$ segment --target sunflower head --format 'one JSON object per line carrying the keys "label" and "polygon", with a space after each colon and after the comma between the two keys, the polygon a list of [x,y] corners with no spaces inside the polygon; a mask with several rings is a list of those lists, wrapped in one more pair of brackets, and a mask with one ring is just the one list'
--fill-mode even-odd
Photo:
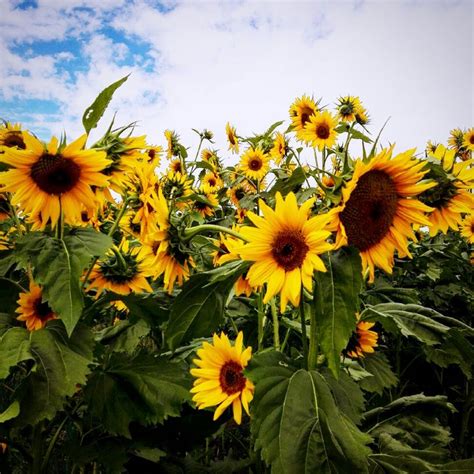
{"label": "sunflower head", "polygon": [[249,148],[242,156],[240,162],[240,169],[244,174],[246,178],[251,179],[255,181],[261,181],[269,171],[269,156],[263,152],[262,148]]}
{"label": "sunflower head", "polygon": [[450,135],[448,139],[449,148],[459,151],[463,148],[464,144],[464,134],[463,130],[459,128],[455,128],[450,131]]}
{"label": "sunflower head", "polygon": [[213,343],[204,342],[202,348],[197,351],[198,358],[192,361],[197,367],[190,370],[191,374],[196,378],[191,392],[198,409],[202,409],[218,405],[214,415],[214,420],[218,419],[227,407],[232,406],[234,419],[237,424],[241,424],[242,414],[242,406],[249,415],[249,404],[253,398],[254,384],[244,376],[243,371],[251,358],[252,347],[243,348],[243,335],[240,331],[233,346],[225,333],[213,335]]}
{"label": "sunflower head", "polygon": [[243,180],[237,184],[232,187],[228,189],[227,194],[230,198],[232,202],[236,207],[240,207],[242,199],[246,197],[256,193],[256,188],[252,183],[247,180]]}
{"label": "sunflower head", "polygon": [[17,320],[25,322],[28,330],[31,331],[42,329],[48,321],[58,318],[49,305],[48,302],[43,300],[43,296],[42,289],[33,282],[30,282],[29,291],[21,293],[17,302],[18,306],[15,312],[19,313]]}
{"label": "sunflower head", "polygon": [[336,105],[337,113],[339,120],[346,122],[354,122],[358,113],[364,109],[358,96],[348,96],[340,97]]}
{"label": "sunflower head", "polygon": [[283,133],[278,132],[275,137],[273,144],[273,146],[270,151],[270,155],[274,160],[277,165],[279,165],[281,161],[285,156],[287,152],[288,145],[285,137]]}
{"label": "sunflower head", "polygon": [[473,244],[474,244],[474,212],[465,217],[464,221],[462,222],[461,235],[466,239],[468,243]]}
{"label": "sunflower head", "polygon": [[304,129],[306,124],[310,119],[310,117],[317,113],[319,111],[318,104],[320,102],[315,102],[314,99],[304,94],[301,98],[296,98],[294,102],[290,105],[289,113],[294,131],[298,133]]}
{"label": "sunflower head", "polygon": [[234,153],[238,153],[239,151],[239,143],[235,127],[231,126],[229,122],[227,122],[226,127],[226,133],[227,139],[229,143],[229,147],[228,149],[232,151]]}
{"label": "sunflower head", "polygon": [[204,218],[213,216],[216,208],[220,205],[216,193],[209,192],[204,194],[204,196],[199,196],[199,198],[195,199],[191,207],[193,211],[198,213]]}
{"label": "sunflower head", "polygon": [[25,149],[26,147],[23,137],[21,128],[20,124],[12,124],[8,122],[4,122],[4,124],[0,126],[0,151],[1,153],[3,148],[10,148]]}
{"label": "sunflower head", "polygon": [[302,139],[309,143],[314,147],[322,151],[325,147],[330,148],[335,144],[338,135],[335,129],[337,125],[337,120],[329,111],[324,111],[311,116],[309,120],[305,125],[304,130],[302,130],[300,134]]}
{"label": "sunflower head", "polygon": [[178,135],[175,131],[169,130],[165,130],[164,134],[167,141],[167,157],[170,158],[174,156],[179,156],[180,152],[179,136]]}
{"label": "sunflower head", "polygon": [[164,177],[163,177],[160,183],[160,188],[162,193],[166,199],[175,201],[176,207],[182,208],[187,204],[184,202],[186,198],[192,194],[192,183],[187,175],[177,174],[173,174],[170,172]]}
{"label": "sunflower head", "polygon": [[474,151],[474,128],[469,128],[464,134],[463,139],[464,137],[463,144],[464,148],[465,148],[470,151]]}
{"label": "sunflower head", "polygon": [[363,358],[366,353],[373,353],[376,346],[377,348],[378,334],[376,331],[372,331],[371,328],[376,324],[371,322],[359,321],[357,324],[356,329],[352,334],[346,347],[342,353],[352,358]]}
{"label": "sunflower head", "polygon": [[221,189],[224,185],[223,181],[217,172],[209,172],[204,175],[201,181],[200,189],[205,193],[215,193]]}

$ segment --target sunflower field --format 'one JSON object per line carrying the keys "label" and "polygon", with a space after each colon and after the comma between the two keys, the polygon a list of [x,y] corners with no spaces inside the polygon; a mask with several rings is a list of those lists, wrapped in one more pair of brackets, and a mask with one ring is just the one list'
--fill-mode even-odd
{"label": "sunflower field", "polygon": [[182,473],[470,473],[474,472],[474,327],[474,130],[453,129],[446,144],[429,143],[422,152],[380,146],[380,132],[370,130],[369,114],[357,96],[340,97],[332,107],[304,94],[290,105],[288,120],[276,122],[260,134],[244,137],[229,122],[225,127],[229,149],[215,150],[212,131],[196,129],[196,146],[188,147],[174,130],[165,130],[163,147],[136,133],[136,124],[109,124],[94,143],[90,136],[124,78],[104,89],[83,114],[84,135],[72,141],[64,136],[44,142],[20,124],[3,121],[0,131],[0,473],[110,473],[131,472]]}

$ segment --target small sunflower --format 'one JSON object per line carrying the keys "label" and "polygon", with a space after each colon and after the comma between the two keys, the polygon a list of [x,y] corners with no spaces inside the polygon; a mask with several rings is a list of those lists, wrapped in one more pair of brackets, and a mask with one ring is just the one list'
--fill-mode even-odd
{"label": "small sunflower", "polygon": [[252,179],[256,181],[261,181],[265,176],[268,172],[270,168],[269,163],[269,156],[263,152],[262,148],[249,148],[242,156],[240,162],[240,169],[245,175],[248,179]]}
{"label": "small sunflower", "polygon": [[176,132],[175,132],[171,130],[165,130],[164,134],[167,141],[167,155],[168,159],[172,158],[174,156],[178,156],[179,154],[179,137]]}
{"label": "small sunflower", "polygon": [[216,193],[222,188],[224,184],[218,173],[214,172],[207,172],[201,180],[201,184],[200,188],[203,192],[208,193]]}
{"label": "small sunflower", "polygon": [[229,122],[226,125],[226,131],[227,139],[229,143],[229,147],[228,149],[232,151],[234,153],[239,153],[239,144],[237,136],[235,127],[231,126]]}
{"label": "small sunflower", "polygon": [[347,346],[343,352],[346,355],[352,358],[364,358],[366,353],[373,353],[376,346],[377,348],[378,334],[376,331],[369,330],[376,324],[372,322],[359,321],[355,330],[352,334]]}
{"label": "small sunflower", "polygon": [[461,150],[463,148],[464,142],[464,131],[459,128],[455,128],[450,131],[450,135],[448,139],[448,144],[450,148],[456,150],[457,152]]}
{"label": "small sunflower", "polygon": [[287,153],[288,144],[285,138],[285,135],[279,132],[275,136],[272,149],[270,151],[270,155],[273,159],[278,166],[281,161]]}
{"label": "small sunflower", "polygon": [[239,183],[228,189],[227,194],[233,203],[236,207],[240,207],[241,200],[246,197],[256,193],[256,189],[254,185],[248,181],[244,180]]}
{"label": "small sunflower", "polygon": [[234,286],[235,295],[237,296],[244,295],[248,297],[250,297],[254,292],[259,291],[261,287],[252,287],[249,282],[248,279],[247,274],[243,274],[242,276],[241,274],[235,283]]}
{"label": "small sunflower", "polygon": [[216,152],[207,148],[203,149],[201,153],[201,160],[208,163],[211,164],[214,169],[220,168],[220,164],[219,159]]}
{"label": "small sunflower", "polygon": [[41,329],[45,326],[47,322],[53,319],[57,319],[57,316],[50,307],[47,301],[43,301],[42,289],[33,282],[30,282],[29,291],[21,293],[17,302],[18,306],[15,313],[19,313],[17,320],[25,322],[28,330],[33,331]]}
{"label": "small sunflower", "polygon": [[166,176],[161,179],[160,188],[163,194],[166,198],[175,202],[176,207],[180,209],[185,208],[187,199],[192,193],[192,182],[187,175],[177,174],[173,174],[169,172]]}
{"label": "small sunflower", "polygon": [[324,228],[328,220],[328,215],[309,217],[315,198],[309,199],[299,207],[295,195],[290,192],[284,201],[279,191],[276,195],[276,206],[274,211],[261,200],[259,204],[263,214],[263,218],[250,211],[247,215],[256,227],[242,227],[240,233],[250,241],[239,248],[240,257],[244,260],[255,262],[248,270],[248,279],[251,286],[261,286],[267,282],[267,290],[263,300],[265,304],[274,296],[280,292],[281,312],[285,310],[289,300],[294,306],[299,306],[302,284],[308,291],[312,291],[312,277],[315,270],[325,272],[326,268],[319,255],[332,249],[333,245],[326,242],[331,233]]}
{"label": "small sunflower", "polygon": [[26,148],[22,149],[7,148],[0,156],[0,161],[6,163],[13,168],[0,174],[0,181],[3,185],[1,191],[7,191],[13,194],[12,205],[18,205],[28,214],[40,213],[42,222],[50,221],[52,228],[56,226],[62,210],[65,222],[72,224],[79,220],[83,205],[89,208],[95,208],[95,197],[91,186],[97,186],[102,187],[108,185],[108,178],[101,172],[109,163],[104,152],[91,149],[83,150],[88,135],[84,135],[72,143],[64,147],[59,147],[58,141],[54,136],[46,147],[36,138],[27,132],[22,132]]}
{"label": "small sunflower", "polygon": [[468,150],[470,151],[474,151],[474,128],[471,128],[465,132],[463,138],[464,138],[463,142],[463,146]]}
{"label": "small sunflower", "polygon": [[428,140],[428,141],[425,148],[425,154],[428,156],[434,153],[436,150],[439,144],[431,141],[432,140]]}
{"label": "small sunflower", "polygon": [[215,209],[219,206],[219,202],[216,193],[206,193],[202,197],[205,199],[196,199],[192,205],[192,210],[198,213],[204,218],[213,216],[215,212]]}
{"label": "small sunflower", "polygon": [[392,272],[394,253],[396,249],[400,257],[411,255],[408,249],[408,239],[417,240],[411,225],[428,225],[429,221],[425,215],[431,208],[414,198],[416,196],[435,185],[435,183],[418,183],[429,170],[423,170],[425,162],[413,159],[413,150],[409,150],[392,158],[393,147],[383,150],[367,163],[357,160],[352,178],[343,188],[341,205],[329,212],[333,215],[332,229],[337,230],[336,246],[349,245],[356,247],[360,253],[364,270],[369,269],[370,281],[374,281],[374,270],[377,265],[388,273]]}
{"label": "small sunflower", "polygon": [[144,150],[144,157],[147,163],[153,168],[155,168],[159,166],[161,161],[161,154],[163,150],[161,146],[150,146]]}
{"label": "small sunflower", "polygon": [[311,116],[306,124],[304,129],[302,132],[302,136],[306,142],[310,143],[315,148],[317,147],[321,152],[325,147],[329,148],[335,144],[338,135],[335,129],[337,125],[337,120],[329,111],[324,111]]}
{"label": "small sunflower", "polygon": [[471,214],[467,216],[466,216],[462,224],[461,233],[462,236],[466,239],[468,243],[473,244],[474,244],[474,213]]}
{"label": "small sunflower", "polygon": [[242,208],[238,208],[236,211],[235,216],[238,223],[241,224],[245,222],[247,215],[247,209]]}
{"label": "small sunflower", "polygon": [[474,175],[473,160],[455,162],[456,153],[454,149],[448,150],[443,145],[439,145],[434,154],[429,156],[435,160],[430,163],[430,172],[428,176],[436,180],[436,186],[426,191],[421,197],[422,201],[434,208],[429,217],[430,236],[435,236],[438,232],[447,233],[448,229],[458,230],[463,214],[471,213],[474,206],[474,196],[471,192],[474,188]]}
{"label": "small sunflower", "polygon": [[347,122],[353,122],[356,120],[356,116],[362,109],[362,105],[358,96],[347,96],[338,98],[338,103],[336,104],[337,114],[340,121]]}
{"label": "small sunflower", "polygon": [[178,158],[171,161],[170,162],[168,167],[169,173],[176,175],[178,174],[183,175],[184,173],[184,168],[182,163],[180,159]]}
{"label": "small sunflower", "polygon": [[0,152],[6,148],[10,148],[25,149],[26,147],[23,137],[21,128],[21,124],[13,124],[6,122],[0,126]]}
{"label": "small sunflower", "polygon": [[290,106],[289,113],[292,123],[293,128],[299,139],[298,133],[304,130],[305,126],[309,121],[311,116],[315,115],[319,110],[318,105],[311,97],[304,95],[300,98],[296,98],[292,105]]}
{"label": "small sunflower", "polygon": [[194,359],[193,363],[198,367],[190,370],[191,374],[196,378],[191,392],[199,410],[218,405],[215,411],[213,419],[217,420],[222,414],[226,408],[232,405],[234,419],[237,424],[241,425],[242,413],[242,406],[249,415],[249,404],[253,398],[254,384],[244,376],[243,371],[251,358],[252,347],[243,348],[243,335],[240,331],[233,346],[223,332],[220,336],[213,334],[213,344],[204,341],[202,348],[197,351],[198,359]]}
{"label": "small sunflower", "polygon": [[[219,233],[219,240],[213,239],[213,242],[215,250],[210,254],[213,259],[213,266],[219,266],[231,261],[239,259],[238,249],[242,244],[241,240],[237,238],[227,234]],[[233,225],[232,230],[238,233],[239,229],[237,225]]]}
{"label": "small sunflower", "polygon": [[136,214],[135,210],[128,210],[122,217],[119,224],[121,229],[125,232],[139,239],[142,234],[142,225],[141,221],[135,222]]}

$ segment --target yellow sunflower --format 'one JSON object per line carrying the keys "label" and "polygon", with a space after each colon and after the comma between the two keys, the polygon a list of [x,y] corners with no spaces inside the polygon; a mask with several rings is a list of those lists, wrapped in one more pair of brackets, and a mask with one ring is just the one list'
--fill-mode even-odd
{"label": "yellow sunflower", "polygon": [[377,348],[378,334],[376,331],[369,330],[376,324],[371,322],[359,321],[355,330],[352,334],[347,346],[342,353],[352,358],[364,358],[366,353],[373,353],[376,346]]}
{"label": "yellow sunflower", "polygon": [[439,144],[436,143],[431,141],[432,140],[428,140],[428,141],[425,148],[425,153],[427,156],[433,154],[436,150]]}
{"label": "yellow sunflower", "polygon": [[0,232],[0,251],[7,250],[8,250],[10,246],[9,245],[8,235],[1,231]]}
{"label": "yellow sunflower", "polygon": [[201,184],[200,188],[202,192],[209,193],[215,193],[222,188],[224,184],[218,173],[214,172],[207,172],[201,180]]}
{"label": "yellow sunflower", "polygon": [[336,105],[337,113],[339,120],[346,122],[353,122],[356,120],[356,116],[363,108],[358,96],[350,96],[340,97]]}
{"label": "yellow sunflower", "polygon": [[237,136],[235,127],[231,126],[229,122],[227,122],[226,127],[226,131],[227,139],[229,143],[229,147],[228,149],[232,151],[234,153],[239,153],[239,144]]}
{"label": "yellow sunflower", "polygon": [[360,253],[364,271],[369,268],[370,282],[374,280],[374,267],[380,267],[388,273],[392,272],[395,249],[400,257],[411,256],[408,247],[408,239],[417,240],[411,225],[428,225],[429,221],[425,214],[433,209],[413,198],[436,184],[432,182],[419,182],[428,171],[425,167],[425,162],[413,159],[414,150],[409,150],[392,158],[393,147],[383,150],[367,163],[357,160],[352,178],[343,188],[341,205],[329,212],[333,215],[332,228],[337,231],[336,246],[349,245],[356,247]]}
{"label": "yellow sunflower", "polygon": [[252,347],[243,348],[243,335],[240,331],[233,346],[225,334],[221,333],[220,338],[217,334],[213,334],[213,344],[204,341],[202,348],[197,351],[198,359],[194,359],[193,363],[198,367],[190,370],[191,374],[196,378],[194,385],[190,392],[194,394],[193,399],[198,409],[202,409],[218,405],[215,411],[213,419],[217,420],[222,414],[226,408],[232,405],[234,419],[237,424],[241,425],[242,413],[242,406],[249,415],[249,404],[253,398],[254,384],[244,376],[243,371],[251,358]]}
{"label": "yellow sunflower", "polygon": [[252,287],[249,282],[248,279],[247,274],[243,274],[242,276],[241,274],[235,283],[234,286],[235,295],[237,296],[244,295],[248,297],[249,297],[255,292],[260,291],[260,287]]}
{"label": "yellow sunflower", "polygon": [[443,145],[439,145],[434,154],[429,155],[436,160],[434,164],[430,163],[430,174],[437,182],[436,186],[424,193],[421,197],[426,204],[434,208],[434,210],[429,217],[430,236],[435,236],[438,232],[447,233],[448,229],[458,230],[461,223],[463,214],[471,213],[474,208],[474,195],[471,193],[474,188],[474,170],[473,166],[474,160],[468,160],[455,163],[456,153],[456,149],[448,150]]}
{"label": "yellow sunflower", "polygon": [[174,156],[178,156],[179,154],[179,137],[174,131],[170,130],[165,130],[164,134],[167,141],[167,157],[170,158]]}
{"label": "yellow sunflower", "polygon": [[474,244],[474,213],[471,214],[467,216],[466,216],[462,224],[461,233],[461,234],[470,244]]}
{"label": "yellow sunflower", "polygon": [[146,278],[151,275],[153,269],[148,264],[141,256],[139,247],[130,248],[127,240],[123,240],[119,248],[113,247],[102,260],[99,260],[89,275],[90,283],[88,289],[97,289],[97,298],[105,289],[123,295],[127,295],[133,292],[138,293],[153,291]]}
{"label": "yellow sunflower", "polygon": [[289,113],[292,123],[293,129],[297,135],[300,139],[299,132],[304,130],[305,126],[309,121],[310,117],[314,115],[319,111],[318,105],[311,97],[304,95],[300,98],[296,98],[292,105],[290,106]]}
{"label": "yellow sunflower", "polygon": [[338,123],[336,118],[328,111],[324,111],[311,116],[306,124],[302,134],[303,139],[314,147],[319,149],[321,152],[325,147],[329,148],[335,144],[338,135],[335,129]]}
{"label": "yellow sunflower", "polygon": [[254,185],[248,181],[245,180],[241,182],[228,189],[227,194],[233,203],[236,207],[240,207],[241,200],[247,196],[251,195],[256,193],[256,189]]}
{"label": "yellow sunflower", "polygon": [[168,199],[174,202],[174,204],[177,208],[182,209],[186,206],[186,200],[192,193],[192,181],[187,175],[177,174],[173,174],[169,172],[166,176],[161,179],[160,188],[164,196]]}
{"label": "yellow sunflower", "polygon": [[334,246],[326,242],[331,233],[324,229],[328,219],[328,215],[309,217],[315,198],[308,200],[299,208],[294,193],[289,193],[285,200],[277,192],[275,211],[260,200],[260,208],[263,212],[263,218],[250,211],[247,215],[256,227],[242,227],[240,232],[250,241],[239,248],[240,257],[244,260],[256,262],[248,269],[248,280],[251,286],[260,286],[267,282],[267,290],[263,300],[265,304],[274,296],[280,292],[281,312],[285,310],[289,300],[295,307],[299,305],[302,284],[307,290],[312,291],[312,277],[315,270],[325,272],[326,268],[318,255],[331,250]]}
{"label": "yellow sunflower", "polygon": [[125,232],[139,239],[142,233],[142,225],[141,221],[135,222],[136,212],[130,209],[131,210],[126,211],[122,217],[119,223],[121,229]]}
{"label": "yellow sunflower", "polygon": [[243,208],[238,208],[236,211],[235,216],[238,223],[241,224],[245,222],[247,215],[247,210]]}
{"label": "yellow sunflower", "polygon": [[245,175],[248,179],[252,179],[256,181],[261,181],[265,176],[268,172],[270,168],[269,163],[269,156],[263,152],[262,148],[249,148],[242,156],[240,162],[240,169]]}
{"label": "yellow sunflower", "polygon": [[219,202],[216,193],[205,193],[203,197],[206,201],[195,199],[192,206],[192,210],[198,213],[204,218],[213,216],[215,212],[215,209],[219,206]]}
{"label": "yellow sunflower", "polygon": [[[236,260],[239,258],[238,249],[242,244],[241,240],[228,234],[220,233],[219,236],[219,240],[213,239],[213,242],[215,250],[210,254],[213,258],[213,266],[219,266],[230,261]],[[231,229],[235,232],[239,232],[239,226],[234,224]]]}
{"label": "yellow sunflower", "polygon": [[30,282],[29,291],[21,293],[17,302],[18,306],[15,313],[19,313],[17,320],[25,322],[28,330],[31,331],[42,329],[50,319],[57,319],[57,316],[49,306],[48,302],[44,301],[43,302],[42,289],[33,282]]}
{"label": "yellow sunflower", "polygon": [[6,148],[10,148],[25,149],[26,146],[24,141],[20,124],[13,124],[6,122],[0,126],[0,153]]}
{"label": "yellow sunflower", "polygon": [[270,151],[270,155],[273,159],[278,166],[283,158],[287,152],[288,145],[286,140],[284,134],[278,132],[275,137],[272,148]]}
{"label": "yellow sunflower", "polygon": [[455,128],[450,131],[450,135],[448,139],[448,144],[450,148],[455,150],[458,151],[462,148],[463,148],[464,140],[464,131],[459,128]]}
{"label": "yellow sunflower", "polygon": [[465,132],[463,138],[464,138],[463,142],[463,146],[468,150],[470,151],[474,151],[474,128],[471,128]]}
{"label": "yellow sunflower", "polygon": [[201,153],[201,157],[202,161],[206,162],[210,164],[211,164],[214,169],[219,168],[220,166],[219,160],[216,152],[207,148],[203,149]]}
{"label": "yellow sunflower", "polygon": [[7,191],[13,194],[12,205],[18,205],[28,214],[41,214],[41,220],[46,224],[49,220],[53,229],[56,225],[62,209],[65,222],[73,224],[80,219],[83,206],[94,209],[95,205],[95,197],[91,186],[97,186],[102,187],[108,185],[108,178],[101,172],[109,163],[104,152],[93,150],[83,150],[87,135],[81,137],[63,148],[58,146],[58,141],[54,136],[46,147],[36,138],[27,132],[23,132],[23,137],[26,147],[25,149],[6,148],[0,156],[0,161],[6,163],[13,168],[0,174],[1,191]]}

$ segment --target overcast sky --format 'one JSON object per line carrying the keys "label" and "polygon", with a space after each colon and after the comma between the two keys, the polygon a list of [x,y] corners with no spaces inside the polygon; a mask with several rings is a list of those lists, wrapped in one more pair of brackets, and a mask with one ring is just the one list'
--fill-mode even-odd
{"label": "overcast sky", "polygon": [[288,120],[288,108],[295,97],[310,94],[332,107],[341,94],[359,95],[371,117],[371,130],[375,135],[387,118],[391,117],[383,135],[383,143],[396,142],[398,150],[415,146],[421,149],[429,138],[444,143],[453,127],[467,128],[474,125],[473,2],[469,0],[447,1],[423,0],[403,1],[222,1],[218,2],[135,0],[0,0],[0,117],[15,122],[20,121],[43,139],[65,131],[71,139],[82,133],[81,115],[102,88],[130,72],[130,78],[117,93],[99,128],[102,133],[115,111],[118,124],[139,120],[139,132],[148,134],[150,143],[164,145],[163,131],[167,128],[176,129],[186,146],[196,146],[197,138],[189,129],[207,127],[215,132],[217,145],[225,149],[225,123],[229,121],[236,126],[239,134],[264,131],[273,121]]}

